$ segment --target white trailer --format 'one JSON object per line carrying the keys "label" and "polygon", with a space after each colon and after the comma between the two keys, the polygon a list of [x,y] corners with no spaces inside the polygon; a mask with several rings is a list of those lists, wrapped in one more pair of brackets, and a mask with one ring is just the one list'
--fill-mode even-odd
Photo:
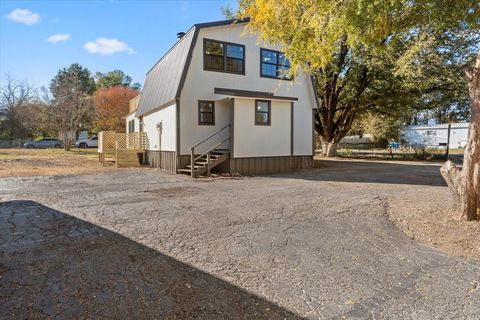
{"label": "white trailer", "polygon": [[[421,146],[434,148],[443,147],[447,147],[449,124],[439,124],[435,125],[430,125],[408,126],[402,128],[402,135],[408,144],[415,146]],[[467,142],[469,123],[451,123],[449,146],[451,148],[464,148]]]}

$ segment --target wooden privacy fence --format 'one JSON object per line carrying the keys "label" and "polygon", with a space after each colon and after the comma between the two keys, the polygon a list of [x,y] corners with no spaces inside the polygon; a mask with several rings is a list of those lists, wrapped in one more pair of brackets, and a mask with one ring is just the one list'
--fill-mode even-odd
{"label": "wooden privacy fence", "polygon": [[117,133],[113,131],[101,131],[98,136],[98,145],[99,161],[105,166],[108,157],[113,159],[117,167],[134,166],[139,166],[141,159],[143,160],[145,156],[145,151],[148,146],[148,141],[146,133],[142,132],[121,133]]}

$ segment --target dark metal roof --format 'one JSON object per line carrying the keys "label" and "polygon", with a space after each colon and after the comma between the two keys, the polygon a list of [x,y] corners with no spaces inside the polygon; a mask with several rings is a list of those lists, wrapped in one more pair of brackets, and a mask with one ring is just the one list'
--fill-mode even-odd
{"label": "dark metal roof", "polygon": [[234,24],[239,23],[247,23],[249,19],[240,20],[232,19],[226,20],[196,24],[190,28],[182,38],[178,40],[172,48],[148,71],[145,83],[142,91],[140,100],[136,115],[138,117],[154,111],[166,106],[174,103],[175,99],[180,98],[180,94],[182,89],[198,34],[199,29],[204,28]]}
{"label": "dark metal roof", "polygon": [[193,39],[194,29],[192,29],[182,37],[148,72],[140,100],[136,115],[137,117],[158,109],[175,98],[181,78],[187,59],[187,55]]}
{"label": "dark metal roof", "polygon": [[245,97],[256,98],[260,98],[272,100],[281,100],[298,101],[298,97],[277,96],[273,94],[275,93],[269,92],[254,91],[244,90],[233,89],[221,88],[214,88],[214,93],[217,94],[232,96]]}

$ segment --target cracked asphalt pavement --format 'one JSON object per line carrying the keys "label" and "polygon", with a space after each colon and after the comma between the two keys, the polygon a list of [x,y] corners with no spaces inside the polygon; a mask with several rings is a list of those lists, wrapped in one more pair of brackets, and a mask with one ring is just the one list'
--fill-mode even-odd
{"label": "cracked asphalt pavement", "polygon": [[422,245],[407,237],[388,220],[388,198],[405,191],[420,193],[445,192],[445,187],[438,173],[438,167],[430,165],[372,165],[370,170],[349,166],[347,162],[326,161],[317,168],[281,175],[235,179],[193,180],[188,177],[144,169],[127,169],[90,175],[0,179],[0,319],[13,319],[319,319],[480,319],[480,263],[450,256],[438,250]]}

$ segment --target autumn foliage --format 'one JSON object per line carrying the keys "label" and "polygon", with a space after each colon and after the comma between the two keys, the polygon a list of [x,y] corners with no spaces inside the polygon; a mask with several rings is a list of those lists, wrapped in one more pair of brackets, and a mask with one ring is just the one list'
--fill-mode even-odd
{"label": "autumn foliage", "polygon": [[98,116],[98,123],[100,130],[111,131],[124,132],[125,128],[125,121],[124,117],[129,113],[129,101],[138,95],[138,91],[132,89],[128,87],[115,86],[117,87],[101,88],[96,91],[94,98],[95,106]]}

